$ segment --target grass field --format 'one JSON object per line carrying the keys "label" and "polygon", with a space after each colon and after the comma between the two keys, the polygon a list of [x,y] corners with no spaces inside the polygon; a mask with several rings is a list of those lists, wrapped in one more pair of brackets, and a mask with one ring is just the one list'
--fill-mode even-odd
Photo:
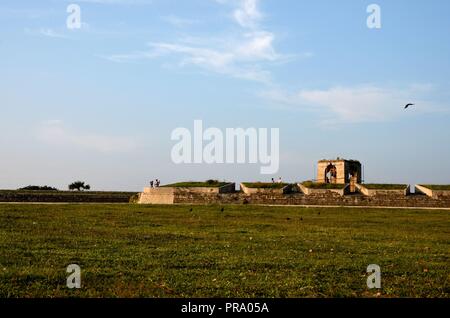
{"label": "grass field", "polygon": [[255,182],[243,182],[242,184],[247,187],[249,188],[262,189],[281,189],[285,187],[290,184],[284,183],[277,183],[269,182],[271,183]]}
{"label": "grass field", "polygon": [[302,185],[308,188],[315,189],[344,189],[346,185],[344,184],[323,183],[322,183],[310,181],[306,181],[302,183]]}
{"label": "grass field", "polygon": [[192,181],[175,183],[173,184],[165,185],[162,187],[195,187],[193,188],[200,187],[212,187],[216,188],[225,186],[226,185],[230,183],[226,182],[221,182],[213,180],[209,180],[211,181],[201,182],[196,182]]}
{"label": "grass field", "polygon": [[403,190],[407,188],[407,185],[405,184],[363,184],[361,185],[368,189],[379,190]]}
{"label": "grass field", "polygon": [[[450,297],[450,211],[368,209],[235,206],[225,206],[223,213],[220,206],[166,206],[100,205],[0,205],[0,297],[377,297]],[[73,263],[80,265],[82,272],[82,289],[70,291],[66,286],[66,267]],[[368,290],[366,284],[368,264],[377,264],[381,266],[382,290]]]}
{"label": "grass field", "polygon": [[446,191],[450,191],[450,185],[424,185],[424,187],[426,187],[432,190],[439,190]]}

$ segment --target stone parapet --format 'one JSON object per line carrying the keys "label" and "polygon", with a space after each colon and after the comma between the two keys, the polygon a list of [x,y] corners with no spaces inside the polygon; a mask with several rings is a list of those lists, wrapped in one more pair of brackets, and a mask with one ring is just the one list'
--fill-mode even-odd
{"label": "stone parapet", "polygon": [[450,198],[450,190],[434,190],[429,188],[425,186],[419,185],[417,185],[415,186],[416,192],[422,193],[434,199],[445,198]]}
{"label": "stone parapet", "polygon": [[172,197],[165,203],[161,200],[155,200],[155,197],[151,203],[141,197],[140,203],[166,204],[189,204],[208,205],[215,204],[219,205],[228,204],[246,204],[269,205],[328,206],[352,206],[356,207],[360,206],[377,207],[432,208],[450,208],[450,197],[446,198],[434,199],[425,195],[395,195],[391,194],[387,195],[368,196],[362,195],[347,195],[341,196],[336,193],[332,193],[311,195],[306,195],[302,193],[287,194],[273,193],[256,193],[252,194],[238,193],[230,193],[226,194],[214,193],[204,193],[184,191],[176,191]]}
{"label": "stone parapet", "polygon": [[349,186],[350,185],[345,185],[340,189],[321,189],[309,188],[300,183],[298,184],[297,184],[301,191],[306,195],[330,195],[337,194],[341,196],[343,196],[349,192],[348,190]]}
{"label": "stone parapet", "polygon": [[403,189],[370,189],[361,184],[356,184],[356,188],[363,194],[367,196],[373,197],[374,196],[406,196],[410,194],[410,187],[409,185]]}
{"label": "stone parapet", "polygon": [[287,185],[282,188],[256,188],[246,187],[244,183],[240,183],[240,188],[244,193],[249,195],[254,194],[269,194],[267,195],[274,194],[285,194],[291,191],[291,185]]}

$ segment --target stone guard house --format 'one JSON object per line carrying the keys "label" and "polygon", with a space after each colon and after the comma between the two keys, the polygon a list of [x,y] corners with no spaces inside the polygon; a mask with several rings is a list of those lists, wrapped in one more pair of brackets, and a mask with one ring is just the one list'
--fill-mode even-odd
{"label": "stone guard house", "polygon": [[357,183],[361,183],[362,179],[362,166],[360,162],[356,160],[347,160],[338,158],[335,160],[319,160],[317,167],[317,183],[346,184],[350,184],[351,192],[354,192],[355,188],[354,188]]}

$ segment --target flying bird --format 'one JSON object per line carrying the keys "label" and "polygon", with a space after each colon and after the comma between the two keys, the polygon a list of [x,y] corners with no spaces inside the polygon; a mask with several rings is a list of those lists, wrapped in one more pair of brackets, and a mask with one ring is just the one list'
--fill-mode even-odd
{"label": "flying bird", "polygon": [[410,103],[408,104],[403,108],[406,109],[410,107],[410,106],[414,106],[415,104]]}

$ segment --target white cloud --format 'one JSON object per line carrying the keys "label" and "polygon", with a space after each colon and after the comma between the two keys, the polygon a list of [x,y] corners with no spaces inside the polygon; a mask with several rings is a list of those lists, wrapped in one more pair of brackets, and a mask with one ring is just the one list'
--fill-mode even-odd
{"label": "white cloud", "polygon": [[[275,35],[271,32],[261,29],[259,25],[262,15],[258,8],[258,0],[240,0],[232,3],[237,5],[233,12],[233,21],[239,25],[241,32],[234,32],[226,37],[216,37],[212,39],[196,39],[195,43],[180,40],[172,42],[150,42],[150,51],[111,55],[104,58],[114,62],[121,62],[145,59],[151,59],[167,55],[174,55],[180,58],[179,66],[193,65],[208,71],[236,78],[266,83],[271,83],[271,75],[267,68],[268,64],[275,64],[293,58],[277,53],[274,47]],[[215,0],[221,4],[229,3],[229,0]],[[173,22],[178,22],[172,16]]]}
{"label": "white cloud", "polygon": [[438,107],[430,101],[428,94],[432,88],[428,85],[414,85],[404,88],[389,88],[372,85],[361,85],[363,86],[346,87],[338,86],[327,89],[315,90],[301,90],[292,94],[282,90],[276,89],[263,92],[259,95],[271,102],[291,107],[291,108],[311,111],[317,113],[324,124],[340,123],[378,122],[392,120],[405,113],[404,105],[411,102],[416,104],[413,111],[424,112],[438,111]]}
{"label": "white cloud", "polygon": [[260,32],[245,34],[245,37],[249,40],[236,48],[235,52],[236,58],[243,59],[258,59],[262,60],[275,61],[282,57],[278,54],[277,54],[273,46],[274,34],[268,32],[264,32],[262,31]]}
{"label": "white cloud", "polygon": [[[245,60],[249,61],[251,56],[249,55],[243,55],[236,51],[225,51],[207,48],[165,43],[150,43],[150,45],[155,51],[161,54],[167,53],[180,55],[182,59],[181,58],[180,66],[191,65],[195,65],[213,72],[226,75],[237,78],[263,82],[269,81],[270,75],[267,71],[261,69],[251,63],[240,63]],[[262,60],[262,58],[260,57],[253,56],[252,62],[256,59]]]}
{"label": "white cloud", "polygon": [[112,62],[120,63],[124,63],[131,62],[142,59],[152,59],[158,57],[162,55],[162,53],[155,50],[151,52],[139,51],[126,54],[117,54],[106,56],[98,56],[98,57],[106,59]]}
{"label": "white cloud", "polygon": [[259,0],[241,0],[240,5],[234,12],[233,16],[237,23],[241,26],[245,28],[257,28],[258,24],[262,17],[262,15],[258,8],[258,4]]}
{"label": "white cloud", "polygon": [[47,28],[41,28],[39,31],[40,34],[48,37],[57,38],[66,38],[66,36],[51,29]]}
{"label": "white cloud", "polygon": [[153,0],[64,0],[65,2],[86,3],[98,4],[115,5],[143,5],[152,4]]}
{"label": "white cloud", "polygon": [[110,136],[90,133],[78,132],[68,129],[61,120],[50,120],[40,124],[37,131],[37,140],[49,145],[61,147],[73,147],[107,153],[112,152],[128,152],[134,150],[137,146],[136,142],[133,138]]}
{"label": "white cloud", "polygon": [[34,30],[26,28],[24,30],[26,34],[31,35],[36,35],[48,37],[53,38],[57,38],[64,39],[68,37],[62,33],[60,33],[50,28],[42,28],[35,30]]}
{"label": "white cloud", "polygon": [[26,19],[38,19],[47,18],[58,14],[58,10],[48,8],[42,9],[24,7],[20,8],[10,8],[0,7],[0,18],[5,19],[25,18]]}
{"label": "white cloud", "polygon": [[168,15],[170,16],[166,16],[162,17],[163,20],[168,23],[178,28],[181,28],[189,26],[196,24],[200,23],[199,22],[198,20],[182,18],[179,17],[174,15]]}

